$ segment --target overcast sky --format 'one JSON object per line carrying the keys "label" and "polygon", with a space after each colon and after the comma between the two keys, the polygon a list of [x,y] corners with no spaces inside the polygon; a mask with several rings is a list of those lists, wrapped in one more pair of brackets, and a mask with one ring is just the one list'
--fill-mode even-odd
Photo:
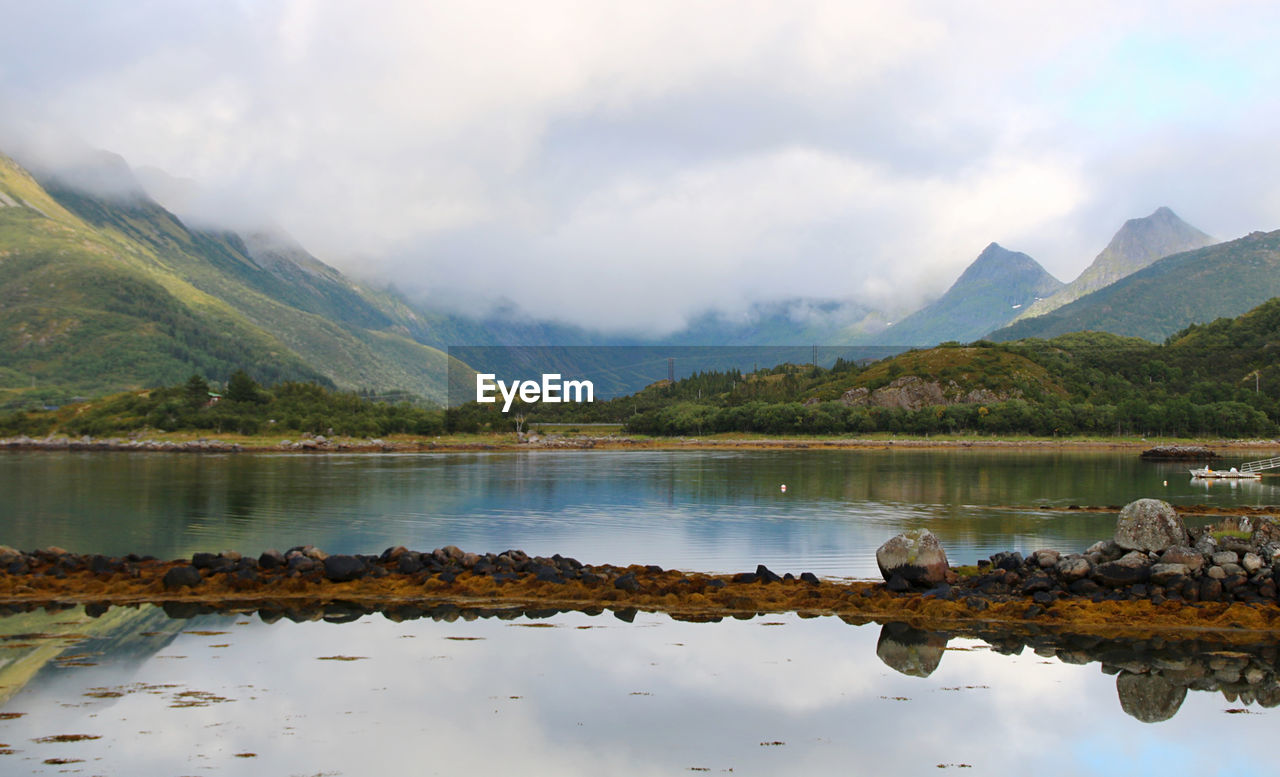
{"label": "overcast sky", "polygon": [[790,295],[855,298],[880,307],[908,306],[942,292],[990,241],[1030,254],[1064,282],[1076,277],[1124,220],[1165,206],[1221,240],[1280,227],[1279,4],[1212,2],[1104,3],[722,2],[269,2],[39,2],[0,0],[0,135],[87,143],[200,184],[199,209],[208,219],[277,222],[325,261],[360,276],[386,279],[438,303],[480,305],[502,295],[533,314],[604,327],[672,327],[697,310]]}

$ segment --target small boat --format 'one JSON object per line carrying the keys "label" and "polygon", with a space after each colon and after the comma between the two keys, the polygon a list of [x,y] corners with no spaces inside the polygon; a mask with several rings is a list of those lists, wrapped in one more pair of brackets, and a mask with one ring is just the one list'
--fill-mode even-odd
{"label": "small boat", "polygon": [[1192,478],[1205,479],[1261,479],[1261,474],[1258,472],[1241,472],[1237,468],[1233,467],[1226,471],[1214,470],[1207,466],[1202,468],[1189,470]]}

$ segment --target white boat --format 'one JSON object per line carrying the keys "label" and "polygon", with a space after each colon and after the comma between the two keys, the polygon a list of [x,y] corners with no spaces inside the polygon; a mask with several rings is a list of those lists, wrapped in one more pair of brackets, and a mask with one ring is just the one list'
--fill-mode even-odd
{"label": "white boat", "polygon": [[1202,468],[1189,470],[1192,478],[1207,479],[1261,479],[1261,474],[1258,472],[1241,472],[1235,466],[1226,471],[1214,470],[1206,466]]}

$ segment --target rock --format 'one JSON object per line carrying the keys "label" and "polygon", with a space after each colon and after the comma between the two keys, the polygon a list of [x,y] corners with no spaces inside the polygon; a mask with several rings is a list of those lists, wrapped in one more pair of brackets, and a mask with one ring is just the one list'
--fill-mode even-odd
{"label": "rock", "polygon": [[1213,564],[1220,566],[1227,564],[1235,564],[1239,561],[1239,557],[1237,553],[1233,551],[1220,551],[1212,554],[1212,560]]}
{"label": "rock", "polygon": [[629,572],[614,580],[614,587],[617,589],[632,592],[636,592],[640,590],[640,584],[634,572]]}
{"label": "rock", "polygon": [[1124,507],[1117,522],[1114,538],[1116,544],[1127,550],[1162,551],[1172,546],[1189,544],[1190,537],[1184,523],[1172,506],[1162,500],[1150,499],[1139,499]]}
{"label": "rock", "polygon": [[1143,582],[1149,579],[1150,573],[1149,561],[1144,555],[1137,553],[1130,553],[1118,560],[1101,564],[1095,567],[1091,576],[1095,581],[1110,587],[1121,587]]}
{"label": "rock", "polygon": [[1218,565],[1214,565],[1209,568],[1206,573],[1207,577],[1216,580],[1222,580],[1228,575],[1223,567]]}
{"label": "rock", "polygon": [[191,564],[197,569],[209,569],[213,568],[219,564],[220,560],[219,555],[207,552],[195,552],[192,557]]}
{"label": "rock", "polygon": [[876,560],[883,577],[887,582],[895,573],[913,585],[939,583],[944,581],[949,567],[945,552],[934,534],[926,529],[913,529],[902,533],[885,542],[876,552]]}
{"label": "rock", "polygon": [[171,590],[183,587],[196,587],[204,582],[198,569],[189,565],[174,567],[167,571],[163,577],[162,582],[166,589]]}
{"label": "rock", "polygon": [[408,575],[420,572],[424,569],[420,554],[412,552],[407,552],[400,555],[396,562],[397,566],[396,568],[399,573]]}
{"label": "rock", "polygon": [[1164,551],[1159,558],[1159,564],[1181,564],[1186,566],[1191,573],[1196,573],[1203,568],[1205,561],[1204,554],[1193,548],[1185,546],[1172,546]]}
{"label": "rock", "polygon": [[262,553],[259,557],[258,562],[260,567],[264,569],[273,569],[285,566],[287,562],[284,556],[278,550],[270,549]]}
{"label": "rock", "polygon": [[1059,560],[1056,566],[1057,572],[1062,579],[1069,582],[1088,576],[1092,570],[1093,566],[1088,559],[1081,556],[1070,556]]}
{"label": "rock", "polygon": [[1205,577],[1200,579],[1199,586],[1199,601],[1206,602],[1220,601],[1223,591],[1221,581],[1210,577]]}
{"label": "rock", "polygon": [[1186,696],[1187,691],[1186,687],[1176,686],[1158,674],[1134,674],[1123,670],[1117,677],[1116,686],[1122,709],[1125,713],[1136,719],[1145,723],[1155,723],[1171,719],[1178,711]]}
{"label": "rock", "polygon": [[1084,596],[1089,596],[1102,590],[1098,583],[1091,579],[1087,578],[1083,578],[1072,582],[1068,589],[1074,594]]}
{"label": "rock", "polygon": [[820,581],[814,573],[808,572],[804,572],[798,577],[801,581],[812,585],[816,585],[820,583]]}
{"label": "rock", "polygon": [[1007,571],[1011,571],[1016,570],[1023,565],[1024,559],[1021,553],[1016,551],[1002,551],[990,557],[991,563],[995,568]]}
{"label": "rock", "polygon": [[1050,569],[1055,567],[1060,559],[1060,553],[1055,550],[1042,549],[1034,552],[1031,555],[1041,569]]}
{"label": "rock", "polygon": [[335,554],[326,557],[323,561],[324,574],[327,579],[334,582],[345,582],[354,580],[364,577],[368,572],[364,561],[354,556]]}
{"label": "rock", "polygon": [[950,599],[953,589],[948,583],[941,583],[936,586],[926,591],[921,594],[922,598],[937,598]]}
{"label": "rock", "polygon": [[1024,595],[1050,591],[1057,587],[1055,582],[1047,576],[1042,574],[1037,574],[1028,578],[1023,582],[1021,591]]}
{"label": "rock", "polygon": [[883,625],[875,652],[882,662],[899,673],[914,677],[927,677],[933,673],[939,665],[947,644],[947,638],[940,634],[922,631],[900,623],[892,623]]}
{"label": "rock", "polygon": [[1189,567],[1184,564],[1172,563],[1158,563],[1150,566],[1150,579],[1155,583],[1163,585],[1178,577],[1185,577],[1191,574]]}
{"label": "rock", "polygon": [[1244,555],[1239,563],[1247,574],[1252,575],[1261,570],[1265,565],[1262,557],[1255,553],[1249,552]]}
{"label": "rock", "polygon": [[756,574],[761,581],[765,583],[773,583],[780,582],[782,578],[770,570],[765,565],[761,564],[757,566]]}
{"label": "rock", "polygon": [[899,574],[893,573],[886,582],[886,588],[890,591],[896,593],[901,593],[910,590],[911,584],[903,577]]}
{"label": "rock", "polygon": [[1216,541],[1207,531],[1195,539],[1193,547],[1205,555],[1210,556],[1218,550],[1218,546]]}

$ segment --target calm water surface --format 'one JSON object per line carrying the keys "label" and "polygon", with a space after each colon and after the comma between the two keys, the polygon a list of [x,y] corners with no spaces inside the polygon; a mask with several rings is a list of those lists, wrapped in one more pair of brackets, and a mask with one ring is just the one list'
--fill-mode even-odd
{"label": "calm water surface", "polygon": [[1080,549],[1111,532],[1114,516],[1040,511],[1038,505],[1121,505],[1140,497],[1159,496],[1173,503],[1280,504],[1280,479],[1208,487],[1191,481],[1183,464],[1142,464],[1134,453],[965,451],[554,452],[353,456],[21,453],[0,456],[0,543],[25,549],[55,545],[82,552],[149,553],[165,558],[224,548],[249,553],[310,543],[332,552],[377,552],[396,543],[420,550],[452,544],[481,553],[516,548],[535,554],[563,553],[590,563],[646,563],[707,572],[737,572],[763,562],[778,570],[864,577],[875,576],[874,549],[902,528],[926,526],[940,536],[954,562],[968,563],[1002,549]]}
{"label": "calm water surface", "polygon": [[[932,636],[915,642],[905,630],[788,615],[696,625],[642,612],[630,623],[606,614],[563,613],[544,619],[411,620],[397,623],[376,614],[343,624],[282,621],[269,625],[252,616],[212,616],[170,621],[156,608],[114,609],[96,621],[75,610],[0,618],[6,664],[0,665],[0,774],[166,775],[209,774],[247,775],[492,774],[564,775],[726,773],[753,775],[874,774],[930,775],[953,769],[968,774],[1042,774],[1238,774],[1255,772],[1261,752],[1248,743],[1267,743],[1275,727],[1274,712],[1250,697],[1277,698],[1274,648],[1263,659],[1221,650],[1201,661],[1142,657],[1150,647],[1057,655],[1045,648],[1001,656],[980,639]],[[1211,685],[1229,668],[1233,692],[1190,690],[1176,683]]]}
{"label": "calm water surface", "polygon": [[[94,619],[78,609],[0,616],[0,774],[167,775],[578,774],[1002,774],[1236,774],[1257,768],[1259,750],[1225,743],[1266,743],[1274,726],[1276,650],[1250,653],[1204,646],[1171,654],[1159,644],[1020,647],[998,636],[951,637],[787,615],[693,625],[654,614],[477,617],[476,612],[407,620],[370,614],[349,622],[294,622],[248,615],[171,620],[159,608],[114,608]],[[1156,495],[1178,504],[1280,504],[1273,481],[1207,487],[1190,482],[1184,466],[1142,464],[1134,454],[963,451],[783,452],[621,452],[344,456],[21,453],[0,456],[0,544],[177,557],[199,550],[259,551],[309,542],[333,552],[376,552],[389,545],[562,553],[593,563],[650,563],[702,571],[738,571],[762,562],[777,570],[874,577],[874,548],[904,527],[926,526],[940,535],[954,561],[965,562],[1007,548],[1081,548],[1112,531],[1114,515],[1042,511],[1040,505],[1108,505]]]}

